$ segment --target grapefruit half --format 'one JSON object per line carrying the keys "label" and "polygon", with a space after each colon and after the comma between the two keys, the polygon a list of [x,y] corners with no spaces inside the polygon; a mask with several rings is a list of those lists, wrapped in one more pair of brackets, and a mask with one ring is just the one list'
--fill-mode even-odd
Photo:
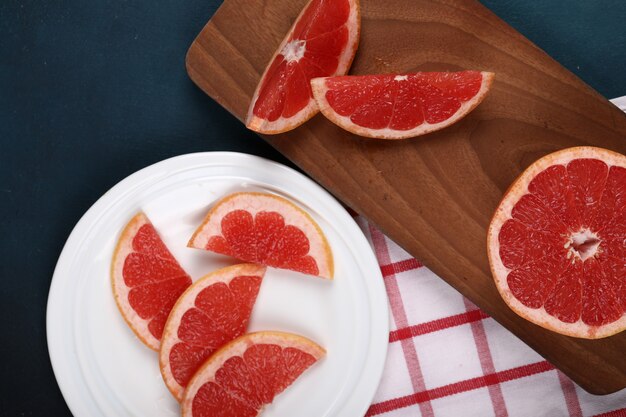
{"label": "grapefruit half", "polygon": [[383,139],[402,139],[418,136],[444,128],[456,122],[473,110],[487,95],[494,77],[494,73],[475,71],[464,71],[460,72],[421,72],[409,74],[366,75],[356,76],[340,76],[311,79],[313,95],[323,115],[342,128],[360,136]]}
{"label": "grapefruit half", "polygon": [[171,311],[163,333],[159,359],[162,376],[168,388],[178,401],[181,401],[184,389],[191,378],[203,362],[223,345],[244,334],[265,272],[265,267],[253,264],[241,264],[218,270],[198,280],[182,294]]}
{"label": "grapefruit half", "polygon": [[608,150],[592,147],[575,147],[549,154],[529,166],[506,192],[491,222],[488,232],[488,255],[493,276],[498,289],[505,302],[519,315],[538,325],[559,333],[575,337],[592,339],[606,337],[625,330],[626,324],[626,156]]}
{"label": "grapefruit half", "polygon": [[283,391],[290,385],[307,369],[325,354],[324,349],[308,339],[294,334],[267,331],[247,334],[229,343],[208,359],[192,378],[185,392],[181,406],[183,417],[219,416],[224,417],[256,417],[266,405],[272,402],[275,396]]}
{"label": "grapefruit half", "polygon": [[111,267],[111,284],[116,303],[124,319],[141,341],[153,350],[158,350],[164,327],[171,309],[180,295],[191,285],[192,280],[170,253],[147,217],[142,213],[138,213],[126,225],[119,238],[113,256]]}
{"label": "grapefruit half", "polygon": [[315,221],[303,210],[284,198],[271,194],[252,192],[243,192],[229,195],[216,203],[207,215],[188,243],[189,247],[208,250],[237,258],[246,262],[251,262],[273,267],[287,269],[311,275],[332,279],[334,268],[332,253],[325,236]]}
{"label": "grapefruit half", "polygon": [[346,74],[357,50],[360,27],[359,0],[311,0],[304,8],[274,54],[262,76],[251,101],[246,120],[246,125],[249,129],[266,134],[274,134],[291,130],[308,120],[319,111],[313,98],[309,81],[313,78]]}

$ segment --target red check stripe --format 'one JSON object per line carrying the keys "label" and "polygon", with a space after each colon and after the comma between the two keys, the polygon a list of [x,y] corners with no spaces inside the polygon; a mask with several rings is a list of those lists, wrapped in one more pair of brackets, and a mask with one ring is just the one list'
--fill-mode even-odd
{"label": "red check stripe", "polygon": [[394,342],[414,337],[425,334],[431,333],[449,328],[482,320],[489,317],[487,314],[478,309],[467,311],[467,312],[411,326],[395,330],[390,332],[389,342]]}
{"label": "red check stripe", "polygon": [[387,277],[393,275],[411,270],[417,269],[423,266],[420,262],[413,258],[405,260],[380,266],[383,277]]}
{"label": "red check stripe", "polygon": [[[401,345],[407,367],[413,388],[416,392],[426,390],[423,376],[415,345],[413,339],[405,339],[401,341]],[[393,317],[397,327],[408,327],[408,321],[399,289],[395,274],[391,274],[384,281],[388,295]],[[385,236],[376,228],[370,226],[370,233],[379,264],[390,264],[390,257]],[[423,417],[433,417],[434,414],[431,403],[427,400],[419,403],[420,410]]]}
{"label": "red check stripe", "polygon": [[[495,374],[495,368],[487,337],[483,323],[483,321],[475,321],[470,323],[471,329],[476,346],[482,371],[484,375]],[[508,413],[499,382],[488,386],[488,390],[494,411],[496,417],[508,417]],[[469,310],[476,307],[468,300],[464,298],[465,307]]]}
{"label": "red check stripe", "polygon": [[576,392],[575,387],[572,381],[559,371],[558,372],[558,377],[565,400],[566,404],[570,417],[583,417],[582,411],[580,405]]}
{"label": "red check stripe", "polygon": [[500,383],[522,378],[549,371],[554,370],[554,367],[546,361],[542,361],[531,364],[518,367],[503,371],[497,372],[480,377],[464,380],[459,382],[397,398],[379,403],[372,404],[366,414],[366,416],[372,416],[381,414],[402,408],[448,396],[481,388]]}
{"label": "red check stripe", "polygon": [[605,413],[596,415],[593,417],[626,417],[626,408],[622,408],[620,409]]}

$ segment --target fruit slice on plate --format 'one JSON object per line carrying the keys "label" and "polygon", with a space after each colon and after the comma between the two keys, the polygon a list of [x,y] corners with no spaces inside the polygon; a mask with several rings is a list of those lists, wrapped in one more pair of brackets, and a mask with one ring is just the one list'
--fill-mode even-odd
{"label": "fruit slice on plate", "polygon": [[172,309],[164,330],[159,358],[161,372],[166,385],[179,402],[182,398],[184,389],[193,375],[204,361],[225,344],[242,335],[246,330],[251,312],[257,296],[266,267],[253,264],[242,264],[221,269],[206,276],[197,281],[182,294]]}
{"label": "fruit slice on plate", "polygon": [[111,278],[112,288],[116,303],[126,322],[144,344],[154,350],[158,350],[165,323],[172,307],[178,298],[192,283],[190,276],[184,271],[165,245],[149,220],[142,212],[132,218],[123,230],[116,246],[111,265]]}
{"label": "fruit slice on plate", "polygon": [[183,417],[219,416],[224,417],[250,417],[257,416],[264,406],[272,402],[275,396],[287,388],[307,369],[325,354],[324,349],[304,337],[292,334],[277,332],[258,332],[245,335],[229,343],[207,360],[193,377],[187,388],[181,405]]}
{"label": "fruit slice on plate", "polygon": [[251,101],[246,120],[246,126],[255,131],[266,134],[274,134],[291,130],[308,120],[319,111],[313,99],[309,82],[312,78],[346,74],[356,53],[359,38],[360,22],[358,0],[311,0],[304,8],[278,48],[262,76]]}
{"label": "fruit slice on plate", "polygon": [[590,339],[606,337],[626,329],[626,166],[626,156],[608,150],[591,147],[575,147],[549,154],[529,166],[506,192],[491,222],[488,232],[488,255],[496,285],[505,302],[519,315],[543,327],[565,335]]}
{"label": "fruit slice on plate", "polygon": [[334,270],[332,254],[326,238],[317,223],[304,211],[286,199],[272,194],[249,192],[242,192],[229,195],[216,203],[205,218],[190,240],[188,246],[207,250],[234,257],[241,260],[332,279]]}
{"label": "fruit slice on plate", "polygon": [[402,139],[418,136],[444,128],[454,123],[466,115],[482,101],[488,92],[494,77],[493,72],[463,71],[461,72],[423,72],[408,74],[396,74],[328,77],[311,79],[313,95],[322,113],[331,121],[344,129],[361,136],[384,139]]}

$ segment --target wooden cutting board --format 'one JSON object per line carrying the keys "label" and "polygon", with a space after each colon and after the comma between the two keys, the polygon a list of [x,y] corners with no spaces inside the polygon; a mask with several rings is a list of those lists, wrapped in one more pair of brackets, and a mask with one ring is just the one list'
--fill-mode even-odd
{"label": "wooden cutting board", "polygon": [[[549,152],[576,145],[595,145],[626,153],[626,115],[475,0],[361,0],[362,20],[361,44],[350,73],[357,74],[442,70],[478,69],[496,72],[496,80],[488,98],[466,118],[451,127],[420,138],[394,142],[362,139],[341,130],[319,115],[292,132],[264,138],[348,206],[361,213],[414,256],[592,394],[606,394],[626,387],[626,333],[595,341],[560,336],[519,318],[502,302],[491,277],[486,252],[486,229],[505,188],[532,162]],[[262,72],[306,0],[226,0],[192,45],[187,56],[187,69],[194,83],[242,121]]]}

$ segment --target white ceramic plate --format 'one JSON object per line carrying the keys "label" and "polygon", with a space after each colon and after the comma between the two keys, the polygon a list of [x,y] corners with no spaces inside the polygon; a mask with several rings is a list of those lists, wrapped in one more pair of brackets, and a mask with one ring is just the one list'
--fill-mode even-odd
{"label": "white ceramic plate", "polygon": [[313,181],[285,166],[250,155],[220,152],[191,154],[172,158],[148,167],[120,182],[95,203],[74,228],[59,258],[50,289],[47,312],[48,347],[55,375],[65,399],[75,416],[105,417],[132,416],[166,417],[179,415],[178,407],[161,380],[156,353],[143,346],[126,325],[116,307],[110,288],[109,265],[116,240],[122,227],[137,211],[142,210],[148,215],[174,255],[195,280],[214,269],[233,263],[229,258],[185,247],[186,243],[212,203],[228,193],[246,190],[264,190],[288,197],[307,210],[320,225],[327,236],[335,257],[335,281],[330,281],[269,268],[251,317],[249,330],[278,330],[292,332],[308,337],[326,348],[328,355],[303,375],[264,410],[263,417],[354,417],[364,415],[371,401],[383,371],[388,338],[388,305],[382,277],[374,255],[363,234],[342,206]]}

